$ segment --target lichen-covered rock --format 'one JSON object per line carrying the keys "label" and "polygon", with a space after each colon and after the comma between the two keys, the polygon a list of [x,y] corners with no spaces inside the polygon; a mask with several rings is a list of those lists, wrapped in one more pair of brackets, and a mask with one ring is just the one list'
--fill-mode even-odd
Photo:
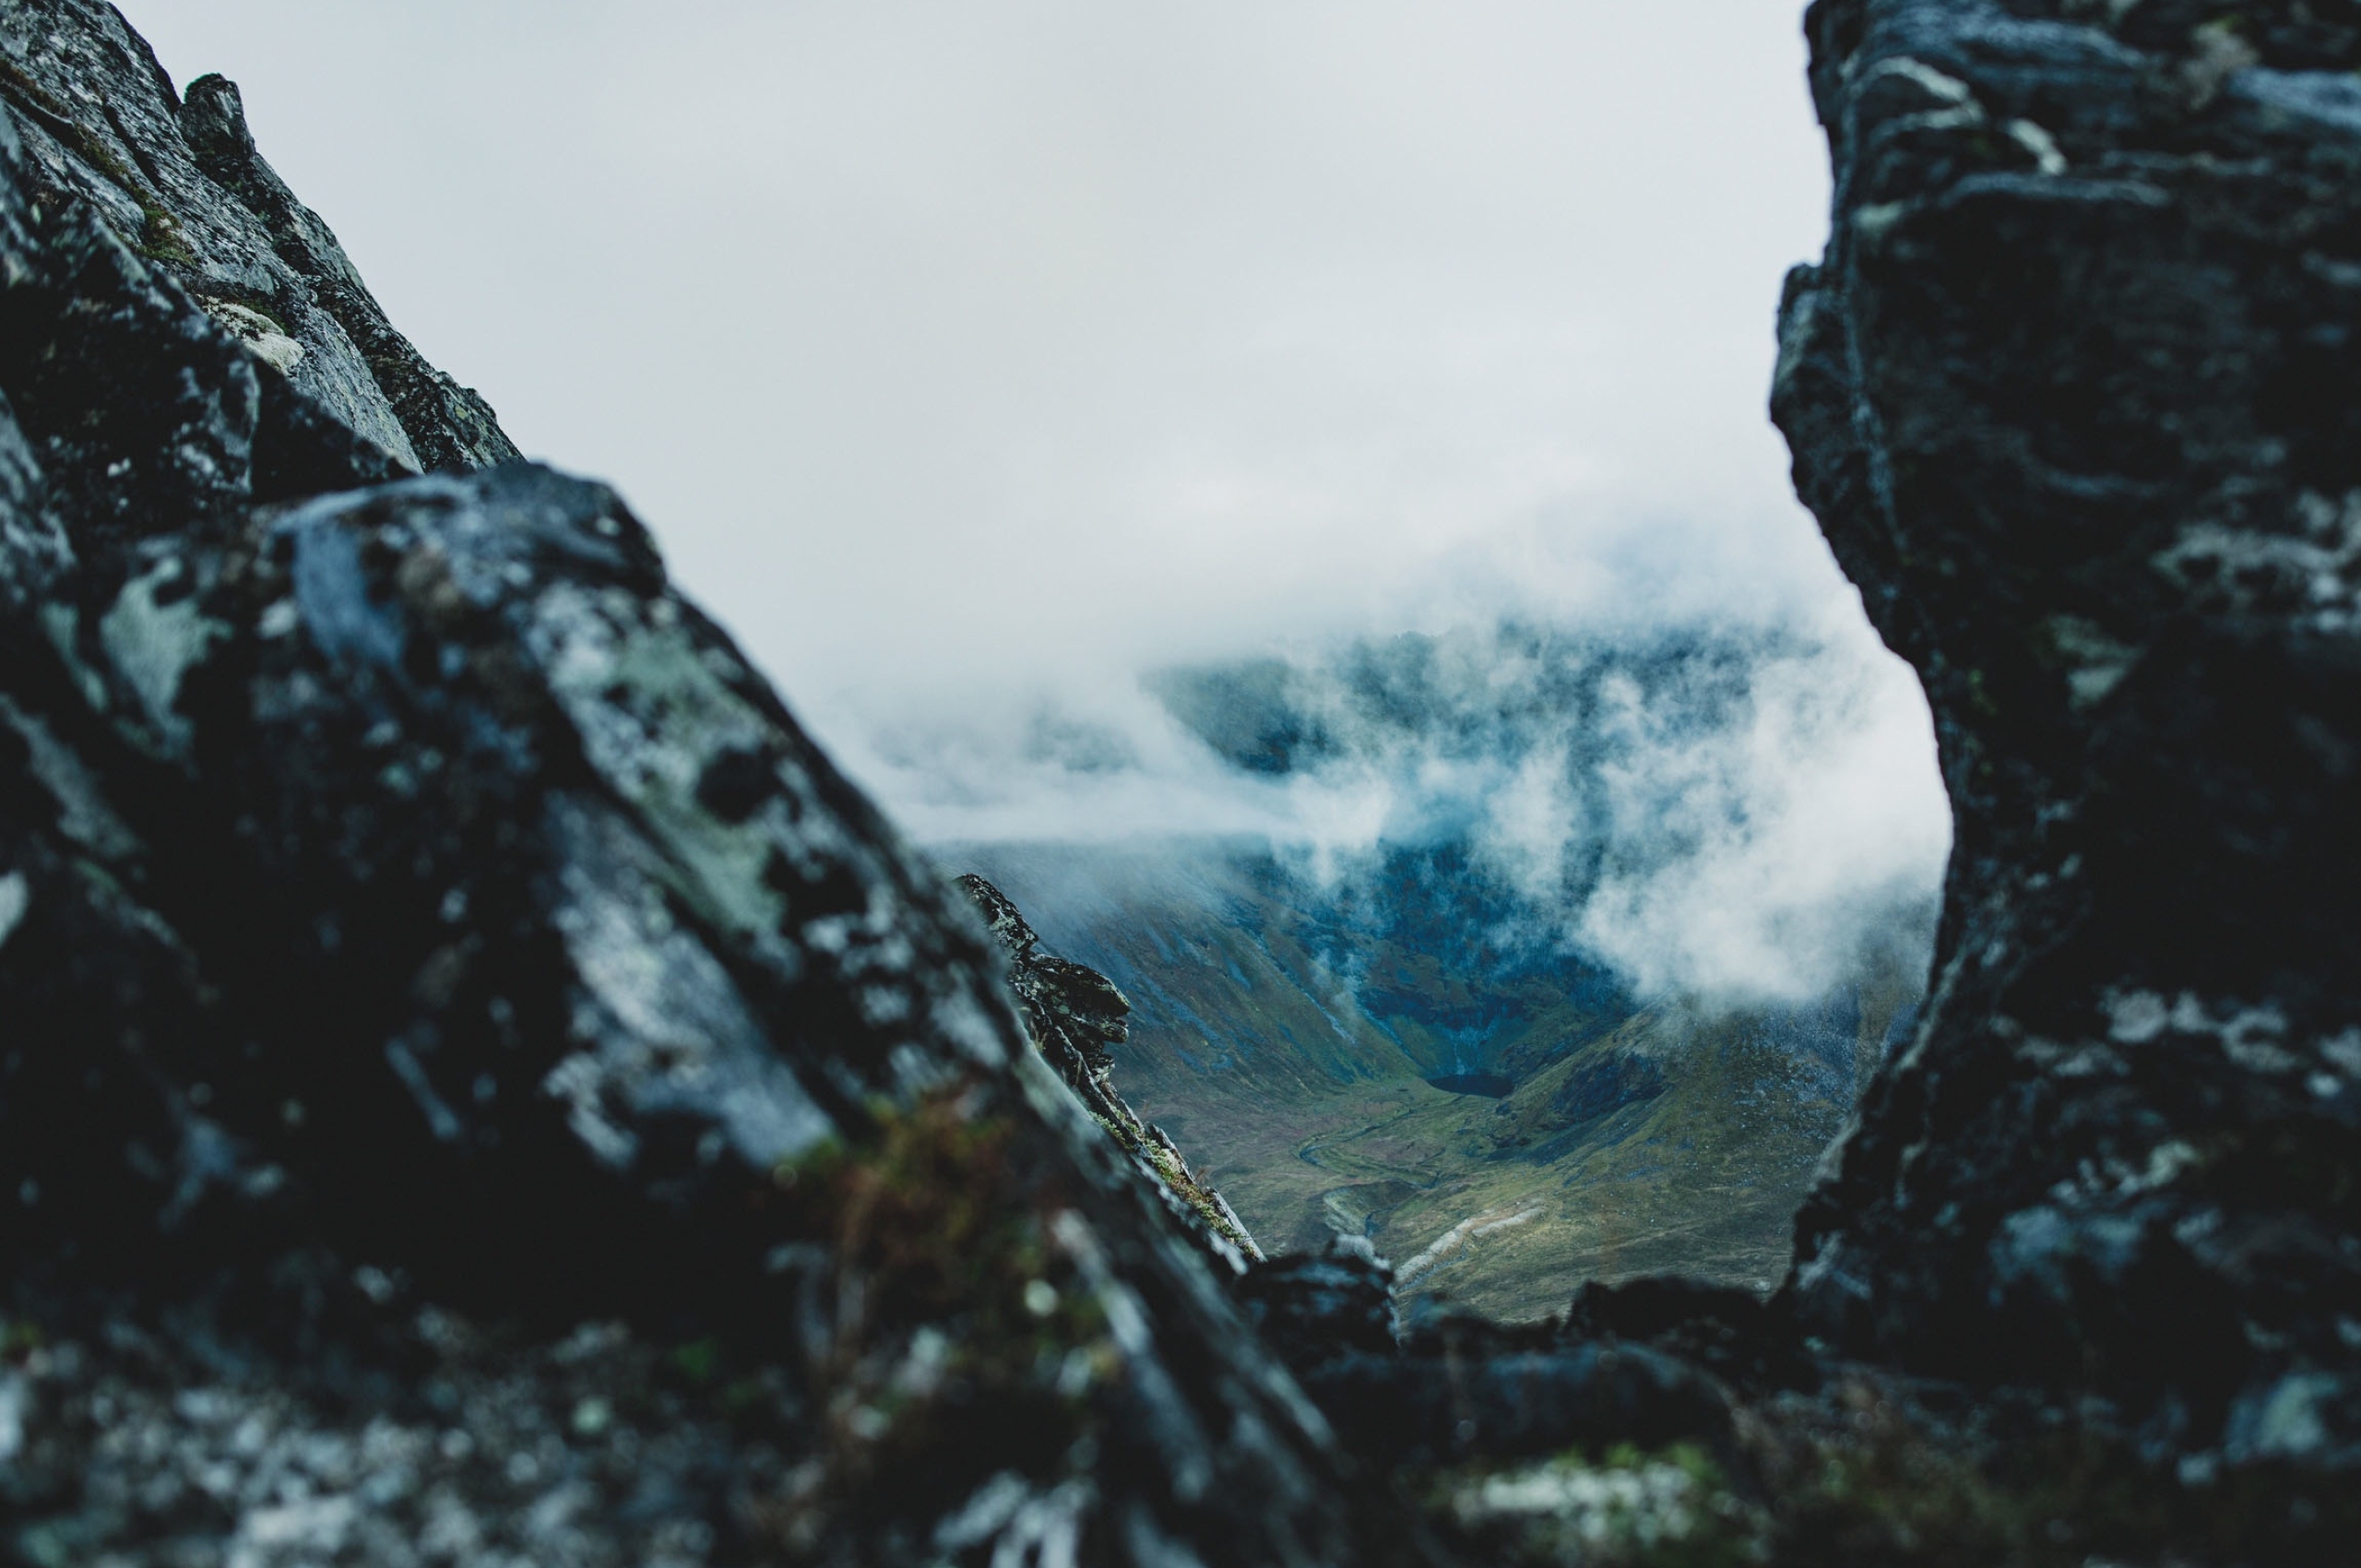
{"label": "lichen-covered rock", "polygon": [[424,362],[390,324],[324,222],[298,202],[256,150],[235,85],[213,75],[191,82],[184,101],[145,43],[103,0],[13,0],[0,10],[0,97],[25,148],[16,178],[36,211],[82,203],[148,264],[175,280],[252,355],[344,426],[409,470],[476,468],[518,456],[483,400]]}
{"label": "lichen-covered rock", "polygon": [[[93,1338],[53,1337],[11,1322],[0,1400],[0,1560],[16,1563],[216,1562],[278,1568],[332,1561],[394,1565],[524,1562],[678,1567],[747,1560],[758,1548],[765,1498],[789,1491],[787,1456],[801,1448],[790,1389],[777,1378],[730,1384],[704,1345],[653,1345],[618,1323],[589,1323],[561,1337],[519,1345],[413,1301],[382,1271],[334,1269],[321,1257],[286,1260],[324,1308],[279,1320],[335,1354],[326,1360],[231,1352],[193,1334],[187,1313],[167,1324],[116,1314]],[[355,1365],[347,1348],[357,1337],[371,1345],[373,1364]]]}
{"label": "lichen-covered rock", "polygon": [[1857,1131],[1801,1219],[1792,1302],[1811,1329],[1850,1351],[1969,1380],[2100,1396],[2200,1477],[2219,1460],[2346,1466],[2361,1460],[2361,28],[2351,5],[2003,0],[1821,0],[1809,12],[1813,85],[1837,176],[1827,258],[1789,279],[1774,410],[1793,447],[1797,482],[1887,641],[1918,668],[1931,703],[1958,830],[1930,997],[1914,1039],[1871,1084]]}
{"label": "lichen-covered rock", "polygon": [[1129,1002],[1104,974],[1041,951],[1038,935],[1009,899],[983,877],[970,873],[955,879],[1006,955],[1008,980],[1033,1045],[1108,1134],[1169,1196],[1176,1215],[1233,1272],[1264,1256],[1228,1203],[1192,1170],[1173,1140],[1159,1128],[1143,1122],[1112,1087],[1113,1048],[1128,1039]]}
{"label": "lichen-covered rock", "polygon": [[[265,291],[328,277],[330,241],[241,154],[216,87],[204,147],[113,11],[65,1],[0,7],[9,68],[0,126],[0,1561],[121,1563],[937,1562],[1334,1563],[1428,1561],[1416,1518],[1357,1479],[1319,1416],[1251,1332],[1169,1208],[1029,1050],[975,922],[800,730],[724,635],[670,590],[647,534],[611,490],[520,463],[403,478],[432,426],[376,370],[323,390],[297,373],[343,352],[324,326],[293,359],[196,293],[234,272]],[[117,176],[90,148],[108,147],[163,218],[130,223]],[[117,140],[70,129],[52,100],[93,105]]]}

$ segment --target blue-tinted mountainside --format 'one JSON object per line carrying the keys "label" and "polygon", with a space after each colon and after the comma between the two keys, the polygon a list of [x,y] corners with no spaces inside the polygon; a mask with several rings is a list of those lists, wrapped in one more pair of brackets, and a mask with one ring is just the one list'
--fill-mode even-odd
{"label": "blue-tinted mountainside", "polygon": [[[1145,683],[1173,720],[1242,783],[1252,779],[1295,826],[1280,835],[1335,893],[1322,901],[1354,940],[1377,935],[1464,974],[1543,979],[1557,990],[1608,969],[1649,995],[1708,993],[1804,1001],[1846,986],[1864,969],[1925,969],[1947,831],[1906,757],[1917,724],[1893,689],[1898,665],[1859,662],[1809,628],[1791,624],[1538,626],[1511,621],[1160,671]],[[1423,990],[1413,1011],[1432,1010],[1442,999]]]}

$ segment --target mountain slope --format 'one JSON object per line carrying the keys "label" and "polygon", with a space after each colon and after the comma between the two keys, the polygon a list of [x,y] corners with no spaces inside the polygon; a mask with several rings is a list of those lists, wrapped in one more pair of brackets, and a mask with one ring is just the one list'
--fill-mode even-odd
{"label": "mountain slope", "polygon": [[1578,959],[1485,944],[1481,882],[1448,857],[1405,865],[1349,894],[1319,888],[1244,849],[1184,844],[1125,849],[998,845],[938,852],[943,865],[979,870],[1023,902],[1052,945],[1108,974],[1134,1004],[1118,1070],[1130,1099],[1174,1135],[1270,1250],[1313,1250],[1335,1231],[1370,1236],[1396,1261],[1405,1301],[1444,1300],[1506,1318],[1560,1312],[1583,1281],[1675,1271],[1764,1289],[1785,1271],[1793,1211],[1849,1107],[1864,1039],[1874,1055],[1912,990],[1903,976],[1869,974],[1848,994],[1816,1006],[1734,1012],[1687,1005],[1640,1006],[1605,973]]}

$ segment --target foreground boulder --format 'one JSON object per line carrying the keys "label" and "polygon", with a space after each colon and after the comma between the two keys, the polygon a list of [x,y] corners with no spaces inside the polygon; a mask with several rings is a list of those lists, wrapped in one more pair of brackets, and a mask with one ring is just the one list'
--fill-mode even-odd
{"label": "foreground boulder", "polygon": [[1916,1036],[1873,1083],[1839,1166],[1802,1215],[1792,1300],[1809,1327],[1845,1351],[1967,1381],[2094,1396],[2139,1428],[2145,1449],[2201,1479],[2223,1463],[2361,1464],[2361,18],[2349,5],[1824,0],[1811,7],[1812,87],[1833,146],[1837,196],[1828,256],[1788,281],[1774,411],[1794,449],[1797,483],[1888,643],[1918,669],[1931,703],[1958,830],[1930,997]]}
{"label": "foreground boulder", "polygon": [[[182,101],[111,9],[59,0],[0,10],[0,1560],[44,1563],[873,1561],[1335,1563],[1425,1560],[1410,1517],[1353,1480],[1321,1420],[1259,1346],[1171,1214],[1026,1044],[984,933],[807,739],[724,635],[671,591],[645,530],[610,490],[513,461],[488,412],[378,334],[326,229],[291,200],[244,137],[227,83]],[[300,355],[246,319],[266,303]]]}

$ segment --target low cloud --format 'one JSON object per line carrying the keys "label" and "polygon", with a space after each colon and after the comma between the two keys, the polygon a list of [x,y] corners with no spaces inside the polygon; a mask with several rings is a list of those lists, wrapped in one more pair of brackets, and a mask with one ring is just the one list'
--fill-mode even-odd
{"label": "low cloud", "polygon": [[[424,353],[488,396],[528,451],[618,481],[657,532],[681,580],[737,633],[817,736],[921,840],[1248,838],[1334,878],[1394,845],[1464,840],[1525,909],[1536,940],[1578,942],[1649,987],[1786,994],[1810,987],[1894,909],[1928,907],[1947,831],[1923,705],[1876,641],[1786,481],[1786,456],[1762,414],[1781,273],[1823,237],[1828,190],[1794,9],[1745,0],[1619,7],[1528,0],[1237,0],[1176,8],[1027,0],[989,7],[521,0],[490,10],[469,0],[123,0],[179,80],[218,68],[239,79],[263,149],[343,238],[374,291]],[[1275,771],[1210,745],[1155,672],[1259,667],[1328,739]],[[1405,726],[1357,697],[1354,673],[1406,633],[1431,640],[1433,711]],[[1646,660],[1681,640],[1709,653],[1679,678]]]}
{"label": "low cloud", "polygon": [[1258,656],[1150,671],[1086,718],[1055,706],[886,730],[860,761],[919,837],[943,841],[1255,839],[1308,880],[1337,890],[1375,878],[1398,854],[1448,848],[1505,895],[1492,936],[1504,949],[1558,948],[1606,964],[1641,992],[1738,1003],[1809,1000],[1873,965],[1924,968],[1951,832],[1925,707],[1909,671],[1875,643],[1854,612],[1821,617],[1570,630],[1513,621],[1269,650]]}

